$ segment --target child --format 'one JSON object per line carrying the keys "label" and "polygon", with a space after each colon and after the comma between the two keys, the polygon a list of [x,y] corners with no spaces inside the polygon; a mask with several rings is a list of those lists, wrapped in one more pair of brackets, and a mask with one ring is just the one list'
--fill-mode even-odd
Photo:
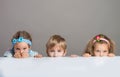
{"label": "child", "polygon": [[67,51],[66,50],[67,47],[65,39],[59,35],[54,35],[52,36],[51,36],[46,45],[46,51],[48,56],[51,57],[61,57],[65,56]]}
{"label": "child", "polygon": [[95,56],[99,57],[106,56],[112,57],[115,56],[114,52],[114,48],[115,46],[112,40],[105,35],[101,34],[99,34],[97,35],[90,40],[86,47],[85,51],[83,55],[85,57]]}
{"label": "child", "polygon": [[43,56],[41,55],[36,52],[31,50],[32,42],[32,40],[31,36],[28,32],[24,31],[19,31],[14,34],[12,40],[11,38],[12,45],[12,49],[10,49],[10,50],[5,52],[4,55],[6,57],[10,57],[21,58],[34,57],[38,57],[38,58]]}

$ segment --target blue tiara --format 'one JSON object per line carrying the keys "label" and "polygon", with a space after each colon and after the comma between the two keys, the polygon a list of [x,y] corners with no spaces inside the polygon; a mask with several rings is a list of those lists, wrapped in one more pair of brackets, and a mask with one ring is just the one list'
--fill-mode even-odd
{"label": "blue tiara", "polygon": [[18,42],[25,42],[31,46],[32,44],[32,42],[30,40],[26,39],[22,38],[24,37],[20,37],[17,39],[14,38],[12,41],[13,46],[14,45]]}

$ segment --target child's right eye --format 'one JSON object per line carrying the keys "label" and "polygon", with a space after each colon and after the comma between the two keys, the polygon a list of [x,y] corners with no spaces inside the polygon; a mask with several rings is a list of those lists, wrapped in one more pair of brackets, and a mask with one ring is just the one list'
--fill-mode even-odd
{"label": "child's right eye", "polygon": [[54,52],[54,50],[49,51],[52,52]]}
{"label": "child's right eye", "polygon": [[18,48],[16,48],[16,50],[21,50]]}
{"label": "child's right eye", "polygon": [[96,50],[96,52],[101,52],[98,50]]}

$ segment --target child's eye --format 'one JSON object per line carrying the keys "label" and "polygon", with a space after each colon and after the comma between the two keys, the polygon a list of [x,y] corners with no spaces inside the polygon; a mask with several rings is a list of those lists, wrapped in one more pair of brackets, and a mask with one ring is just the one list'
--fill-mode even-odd
{"label": "child's eye", "polygon": [[18,48],[16,48],[16,50],[21,50]]}
{"label": "child's eye", "polygon": [[50,52],[56,52],[54,50],[50,50]]}
{"label": "child's eye", "polygon": [[23,50],[26,50],[28,48],[23,48]]}
{"label": "child's eye", "polygon": [[98,50],[96,50],[96,52],[101,52]]}
{"label": "child's eye", "polygon": [[103,51],[106,52],[108,51]]}
{"label": "child's eye", "polygon": [[58,52],[61,52],[61,50],[58,50]]}

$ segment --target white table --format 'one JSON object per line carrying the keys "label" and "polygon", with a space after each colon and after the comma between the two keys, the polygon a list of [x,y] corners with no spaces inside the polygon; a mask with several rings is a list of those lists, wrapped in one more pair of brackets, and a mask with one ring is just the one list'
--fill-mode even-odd
{"label": "white table", "polygon": [[116,57],[118,56],[114,57],[89,57],[91,58],[79,57],[76,58],[66,57],[50,58],[46,57],[40,58],[26,58],[22,59],[10,58],[0,57],[0,77],[120,77],[120,57]]}

